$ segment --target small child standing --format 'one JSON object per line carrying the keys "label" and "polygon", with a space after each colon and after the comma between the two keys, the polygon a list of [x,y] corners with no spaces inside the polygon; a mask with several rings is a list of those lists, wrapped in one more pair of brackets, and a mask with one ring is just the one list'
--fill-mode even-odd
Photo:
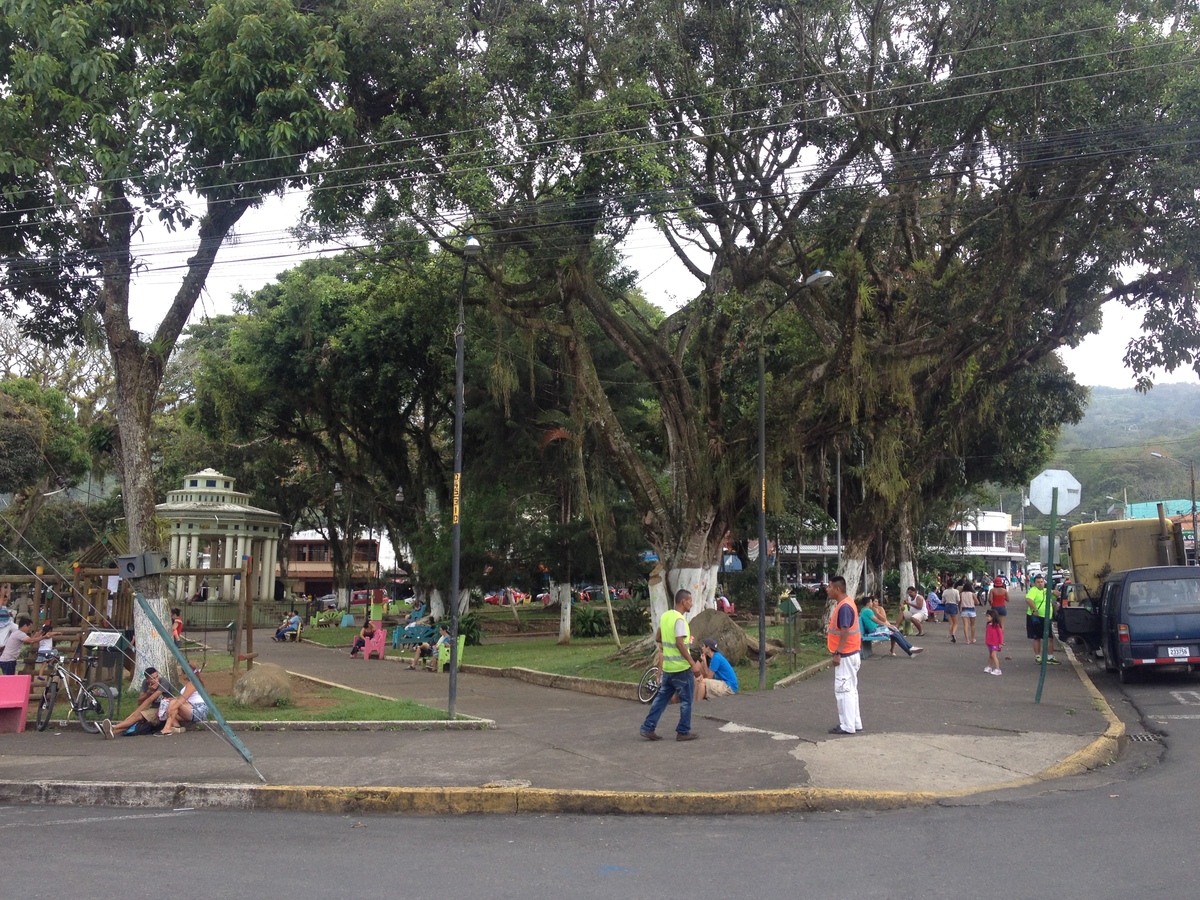
{"label": "small child standing", "polygon": [[985,667],[984,672],[997,676],[1002,674],[1000,667],[999,654],[1003,647],[1004,639],[1002,619],[995,609],[988,609],[987,614],[987,623],[985,631],[985,643],[989,652],[989,665]]}
{"label": "small child standing", "polygon": [[45,622],[41,628],[37,650],[36,662],[39,666],[36,677],[36,681],[44,681],[47,662],[59,659],[59,653],[54,648],[54,638],[62,635],[52,630],[51,622]]}

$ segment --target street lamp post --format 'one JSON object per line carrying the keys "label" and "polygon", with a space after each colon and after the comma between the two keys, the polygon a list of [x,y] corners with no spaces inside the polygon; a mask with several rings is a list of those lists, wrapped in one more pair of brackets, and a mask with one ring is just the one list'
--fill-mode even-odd
{"label": "street lamp post", "polygon": [[1151,452],[1151,457],[1169,460],[1189,469],[1190,482],[1191,502],[1192,546],[1193,551],[1191,565],[1200,565],[1200,559],[1197,559],[1197,510],[1195,472],[1194,460],[1189,460],[1186,464],[1182,461],[1158,452]]}
{"label": "street lamp post", "polygon": [[462,430],[464,410],[465,297],[469,265],[479,254],[481,247],[477,239],[472,236],[467,238],[463,251],[463,268],[458,299],[458,320],[455,332],[456,373],[455,378],[454,435],[454,463],[452,493],[452,547],[449,601],[451,608],[449,694],[448,701],[448,719],[453,720],[455,716],[457,681],[461,537],[460,518],[462,462]]}
{"label": "street lamp post", "polygon": [[[759,492],[758,527],[759,548],[758,554],[759,596],[758,601],[759,635],[759,689],[766,690],[766,595],[767,545],[765,503],[766,465],[765,460],[766,447],[765,426],[765,352],[761,334],[758,349],[758,420],[758,439],[759,449],[758,470]],[[833,274],[825,270],[818,270],[804,280],[803,289],[826,285],[834,280]]]}

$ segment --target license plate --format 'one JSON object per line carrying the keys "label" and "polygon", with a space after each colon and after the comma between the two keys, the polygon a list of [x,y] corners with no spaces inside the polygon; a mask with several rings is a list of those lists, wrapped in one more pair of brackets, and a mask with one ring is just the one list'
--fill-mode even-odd
{"label": "license plate", "polygon": [[1166,650],[1167,651],[1166,656],[1169,658],[1189,658],[1190,654],[1189,647],[1167,647]]}

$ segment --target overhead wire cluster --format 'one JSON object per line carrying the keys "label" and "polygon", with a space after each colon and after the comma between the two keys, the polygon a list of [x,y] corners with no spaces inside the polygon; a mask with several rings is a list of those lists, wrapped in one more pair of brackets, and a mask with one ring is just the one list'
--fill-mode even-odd
{"label": "overhead wire cluster", "polygon": [[[710,135],[731,141],[758,131],[798,130],[861,113],[844,109],[792,119],[791,111],[805,102],[837,102],[829,95],[816,100],[806,98],[684,121],[680,132],[612,147],[603,142],[655,130],[650,118],[632,127],[550,137],[514,147],[516,157],[568,147],[568,157],[641,151],[674,145]],[[1122,48],[1112,48],[978,72],[952,73],[941,81],[884,85],[853,96],[864,103],[929,88],[939,91],[938,97],[893,99],[909,109],[933,104],[956,103],[1179,65],[1197,57],[1132,68],[1033,81],[1026,84],[953,93],[952,86],[1033,69],[1044,72],[1058,66],[1155,48],[1171,49],[1188,46],[1189,38],[1165,34],[1160,41]],[[1072,130],[989,146],[984,153],[1009,155],[1044,167],[1083,155],[1107,156],[1163,150],[1196,143],[1189,131],[1194,123],[1164,123],[1120,129]],[[910,180],[929,181],[953,175],[953,146],[921,149],[880,159],[857,161],[844,172],[842,183],[860,189],[881,191]],[[731,190],[732,184],[691,182],[640,193],[616,193],[599,200],[638,207],[643,215],[676,215],[696,211],[695,192],[721,193]],[[320,250],[299,250],[277,230],[238,234],[238,245],[276,247],[287,243],[288,249],[218,263],[216,267],[258,265],[372,246],[350,239]],[[426,176],[413,174],[335,183],[337,178],[397,168],[396,158],[390,155],[385,159],[341,166],[314,173],[319,182],[311,191],[365,188],[416,181]],[[339,154],[347,159],[360,151],[372,153],[454,144],[483,145],[472,137],[480,129],[458,129],[339,148]],[[138,277],[170,274],[187,268],[186,261],[172,262],[170,258],[191,252],[191,243],[155,242],[138,252]],[[821,164],[810,162],[794,167],[775,180],[769,193],[760,190],[751,200],[785,199],[802,193]],[[510,160],[477,164],[478,150],[449,150],[439,149],[440,164],[460,174],[498,174],[513,164]],[[1045,41],[1060,41],[1107,30],[1107,25],[935,54],[931,59],[1005,49]],[[579,224],[572,218],[574,201],[566,199],[535,204],[544,228]],[[665,108],[718,93],[714,90],[626,106],[631,111]],[[807,75],[748,85],[747,90],[769,91],[819,79]],[[544,121],[563,126],[587,114],[574,112],[546,116]],[[641,220],[627,223],[628,233],[658,234],[656,227]],[[254,187],[254,180],[234,178],[212,189]],[[819,75],[824,84],[841,75],[854,75],[860,70],[849,67]],[[253,159],[197,169],[239,169],[262,161]],[[861,114],[880,114],[894,107],[887,104],[862,109]],[[103,179],[78,187],[95,191],[106,185]],[[53,214],[58,206],[46,206],[27,211]],[[758,120],[743,127],[727,127],[734,120]],[[518,201],[510,207],[515,216],[524,208]]]}

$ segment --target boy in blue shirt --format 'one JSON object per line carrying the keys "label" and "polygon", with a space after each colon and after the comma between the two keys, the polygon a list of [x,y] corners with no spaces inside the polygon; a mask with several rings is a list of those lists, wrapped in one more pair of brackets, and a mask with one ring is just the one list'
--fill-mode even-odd
{"label": "boy in blue shirt", "polygon": [[697,680],[696,695],[697,700],[707,699],[711,696],[726,696],[738,693],[738,681],[734,669],[725,657],[718,652],[718,644],[710,638],[703,641],[704,674],[702,678]]}

